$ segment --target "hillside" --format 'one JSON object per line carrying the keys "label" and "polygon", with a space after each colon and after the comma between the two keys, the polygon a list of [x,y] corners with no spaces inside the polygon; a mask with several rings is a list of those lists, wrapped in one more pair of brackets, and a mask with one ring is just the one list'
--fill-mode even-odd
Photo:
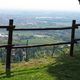
{"label": "hillside", "polygon": [[[21,48],[13,49],[12,48],[11,57],[11,76],[9,77],[6,76],[5,71],[6,50],[7,49],[1,48],[0,49],[0,80],[80,80],[80,75],[79,77],[80,71],[79,72],[80,62],[80,44],[79,46],[80,40],[76,45],[75,43],[74,52],[74,56],[72,57],[69,56],[70,50],[70,44],[61,45],[57,46],[58,45],[53,46],[37,47],[30,48],[26,48],[20,49]],[[74,13],[72,16],[72,13],[66,13],[64,12],[59,14],[51,12],[52,13],[45,13],[43,14],[39,13],[29,14],[24,15],[24,13],[12,14],[6,13],[8,14],[2,14],[4,15],[3,17],[1,12],[0,15],[1,19],[0,21],[0,25],[7,25],[8,21],[10,18],[14,19],[14,23],[16,26],[16,28],[48,28],[55,27],[53,28],[61,27],[65,27],[72,26],[72,20],[75,19],[77,20],[77,24],[80,20],[79,15],[79,13]],[[55,31],[51,30],[51,31],[46,30],[48,31],[43,30],[45,31],[29,31],[25,32],[24,30],[23,32],[17,31],[19,32],[14,31],[13,34],[13,40],[12,44],[19,46],[20,45],[34,45],[49,44],[62,42],[71,41],[71,30],[66,30],[58,31],[60,30]],[[4,30],[0,29],[0,44],[7,44],[8,36],[8,32]],[[77,31],[76,29],[75,39],[80,38],[80,29],[79,27]],[[66,14],[64,15],[63,13],[64,13]]]}
{"label": "hillside", "polygon": [[13,63],[12,65],[12,69],[11,74],[12,74],[10,78],[9,76],[9,78],[5,76],[4,69],[3,67],[5,66],[0,64],[0,80],[80,80],[80,75],[79,77],[80,71],[80,57],[79,50],[80,52],[79,48],[74,51],[76,51],[74,57],[70,57],[69,55],[65,54],[63,56],[63,54],[57,57],[52,57],[54,58],[48,57],[46,57],[38,59],[30,59],[30,60],[29,62]]}

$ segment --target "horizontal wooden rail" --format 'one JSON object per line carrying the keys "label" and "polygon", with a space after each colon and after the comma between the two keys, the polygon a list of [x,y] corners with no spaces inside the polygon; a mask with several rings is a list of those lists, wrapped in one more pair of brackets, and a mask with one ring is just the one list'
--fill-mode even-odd
{"label": "horizontal wooden rail", "polygon": [[[6,29],[10,27],[9,25],[7,26],[0,26],[0,28],[3,28],[1,29],[5,28]],[[12,26],[15,27],[15,25]]]}
{"label": "horizontal wooden rail", "polygon": [[15,46],[13,45],[9,45],[5,44],[7,45],[0,45],[0,48],[5,48]]}
{"label": "horizontal wooden rail", "polygon": [[[70,44],[70,56],[73,56],[74,46],[75,43],[77,43],[77,41],[80,41],[80,39],[75,39],[75,29],[79,27],[77,26],[80,26],[80,24],[76,24],[76,20],[73,20],[72,22],[72,26],[65,27],[51,28],[17,28],[19,29],[15,28],[15,26],[13,24],[13,19],[9,20],[9,25],[7,26],[0,26],[0,30],[1,29],[7,28],[6,29],[8,32],[8,43],[3,45],[0,45],[0,48],[6,48],[7,49],[6,60],[6,75],[9,76],[10,76],[11,72],[11,51],[12,49],[21,48],[26,48],[39,47],[50,46],[59,45]],[[55,30],[66,30],[69,29],[71,30],[71,41],[69,42],[63,42],[51,44],[47,44],[35,45],[14,45],[12,44],[13,40],[13,31],[34,31],[47,30],[52,30],[50,31]]]}
{"label": "horizontal wooden rail", "polygon": [[[61,30],[72,29],[72,27],[62,27],[60,28],[28,28],[30,29],[27,28],[28,29],[23,28],[13,29],[15,31],[28,31],[31,30],[30,31],[34,30],[32,31],[41,30]],[[77,28],[79,27],[75,27],[73,28]]]}
{"label": "horizontal wooden rail", "polygon": [[[9,47],[16,48],[25,48],[38,47],[43,46],[47,46],[60,45],[67,44],[71,44],[71,42],[63,42],[59,43],[49,44],[38,45],[34,45],[26,46],[22,46],[25,44],[17,44],[20,46],[15,46],[15,44],[9,45],[5,44],[7,45],[0,45],[0,48],[5,48],[9,46]],[[77,41],[80,41],[80,39],[76,39],[75,38],[74,43],[77,43]]]}
{"label": "horizontal wooden rail", "polygon": [[6,28],[10,26],[8,26],[0,26],[0,28]]}
{"label": "horizontal wooden rail", "polygon": [[0,45],[0,48],[4,48],[8,46],[9,45]]}
{"label": "horizontal wooden rail", "polygon": [[[49,46],[58,45],[62,45],[67,44],[71,44],[71,42],[62,42],[60,43],[48,44],[36,45],[32,45],[28,46],[30,45],[26,46],[19,46],[21,45],[17,46],[13,46],[12,48],[26,48],[39,47]],[[76,41],[73,43],[78,43]]]}
{"label": "horizontal wooden rail", "polygon": [[75,41],[80,41],[80,39],[75,39]]}
{"label": "horizontal wooden rail", "polygon": [[[16,45],[15,47],[15,44],[9,45],[5,44],[7,45],[1,45],[0,48],[4,48],[2,47],[7,48],[7,47],[18,48],[30,48],[35,47],[48,46],[58,45],[71,44],[71,42],[62,42],[60,43],[48,44],[37,45],[33,45],[23,46],[25,44],[18,44],[18,46]],[[74,43],[77,43],[77,41],[80,41],[80,39],[76,39],[75,38]]]}
{"label": "horizontal wooden rail", "polygon": [[76,27],[80,26],[80,24],[75,24]]}

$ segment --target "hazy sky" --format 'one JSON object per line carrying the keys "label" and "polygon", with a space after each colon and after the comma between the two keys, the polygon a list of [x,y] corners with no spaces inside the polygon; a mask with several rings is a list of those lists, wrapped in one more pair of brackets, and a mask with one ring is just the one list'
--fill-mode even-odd
{"label": "hazy sky", "polygon": [[68,11],[80,11],[80,6],[78,2],[78,0],[0,0],[0,9],[14,9],[18,10],[16,9],[21,10],[60,10],[65,11],[63,10]]}

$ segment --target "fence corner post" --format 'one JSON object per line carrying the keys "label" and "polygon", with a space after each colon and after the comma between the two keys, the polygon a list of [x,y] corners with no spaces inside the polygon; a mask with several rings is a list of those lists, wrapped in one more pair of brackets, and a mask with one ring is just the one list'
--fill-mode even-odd
{"label": "fence corner post", "polygon": [[8,78],[11,74],[11,70],[10,72],[11,68],[11,55],[12,43],[13,31],[14,28],[13,23],[13,19],[10,19],[9,22],[9,26],[7,27],[8,33],[8,46],[6,47],[7,51],[6,58],[6,76],[8,76]]}
{"label": "fence corner post", "polygon": [[70,56],[73,57],[74,45],[75,33],[76,21],[77,20],[73,20],[72,23],[71,35],[71,39],[70,52]]}

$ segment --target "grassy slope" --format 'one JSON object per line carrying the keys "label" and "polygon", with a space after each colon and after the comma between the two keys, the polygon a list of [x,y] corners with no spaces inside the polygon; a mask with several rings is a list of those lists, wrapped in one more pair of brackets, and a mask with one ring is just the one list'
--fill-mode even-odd
{"label": "grassy slope", "polygon": [[[20,63],[16,64],[12,64],[12,76],[9,78],[8,79],[5,75],[4,77],[5,74],[0,75],[0,79],[1,80],[80,80],[80,55],[74,55],[76,56],[72,58],[67,55],[63,55],[63,56],[56,58],[50,58],[34,59],[33,61],[33,59],[28,62],[25,63],[25,62]],[[0,74],[2,73],[1,68],[0,70]]]}

